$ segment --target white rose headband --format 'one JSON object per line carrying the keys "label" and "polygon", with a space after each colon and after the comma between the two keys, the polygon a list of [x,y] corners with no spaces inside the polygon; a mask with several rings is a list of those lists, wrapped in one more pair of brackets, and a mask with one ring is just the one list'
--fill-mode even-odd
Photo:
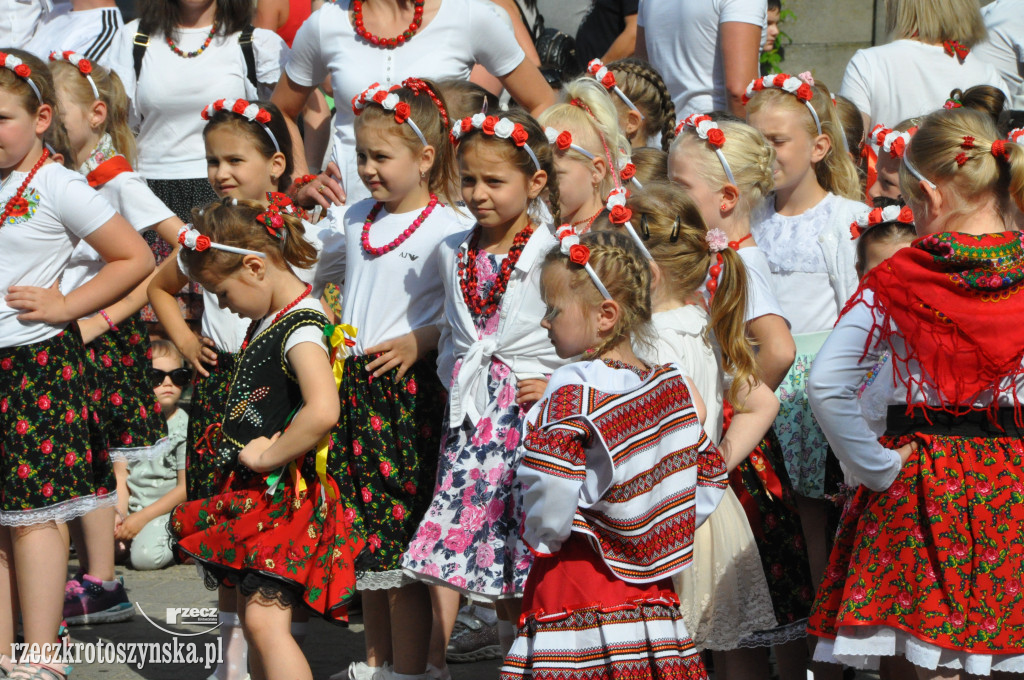
{"label": "white rose headband", "polygon": [[875,208],[865,215],[863,215],[850,225],[851,240],[857,239],[874,226],[885,223],[896,222],[913,225],[914,217],[910,206],[891,205],[883,208]]}
{"label": "white rose headband", "polygon": [[903,158],[906,148],[912,137],[917,132],[918,126],[913,126],[903,132],[899,132],[886,127],[882,124],[878,124],[871,131],[869,138],[874,141],[879,148],[889,153],[892,158]]}
{"label": "white rose headband", "polygon": [[677,125],[675,132],[678,137],[685,128],[692,128],[700,139],[705,140],[712,148],[719,160],[730,183],[736,186],[736,181],[726,158],[721,149],[726,140],[724,133],[717,124],[707,114],[692,114]]}
{"label": "white rose headband", "polygon": [[559,239],[560,252],[568,257],[569,261],[583,267],[598,290],[606,300],[614,300],[593,268],[589,263],[590,251],[588,247],[580,243],[580,239],[571,225],[563,225],[555,232]]}
{"label": "white rose headband", "polygon": [[0,67],[4,67],[11,71],[17,76],[27,82],[37,98],[40,104],[44,103],[40,92],[37,86],[31,78],[31,68],[19,58],[4,52],[0,52]]}
{"label": "white rose headband", "polygon": [[186,224],[178,231],[178,243],[190,250],[201,252],[211,249],[242,255],[255,255],[262,258],[266,258],[266,254],[260,251],[251,250],[217,243],[212,241],[209,237],[192,228],[190,224]]}
{"label": "white rose headband", "polygon": [[66,51],[60,52],[54,51],[49,54],[49,61],[62,61],[70,64],[76,67],[79,71],[88,81],[92,90],[95,100],[101,100],[97,85],[91,75],[93,68],[92,63],[86,58],[72,51]]}
{"label": "white rose headband", "polygon": [[639,114],[643,120],[644,116],[624,92],[617,85],[614,74],[610,72],[600,59],[595,58],[588,63],[587,72],[592,75],[607,89],[615,94],[633,111]]}
{"label": "white rose headband", "polygon": [[623,225],[631,239],[648,260],[653,260],[653,257],[640,237],[636,232],[631,222],[632,212],[626,205],[627,191],[620,187],[611,191],[607,199],[606,207],[609,211],[609,220],[616,225]]}
{"label": "white rose headband", "polygon": [[[395,121],[399,124],[407,123],[425,147],[429,145],[422,131],[411,117],[411,109],[408,103],[402,101],[397,94],[375,82],[361,93],[352,99],[352,108],[355,115],[359,116],[371,101],[377,104],[386,110],[394,112]],[[400,86],[393,86],[392,90],[396,89]]]}
{"label": "white rose headband", "polygon": [[271,119],[270,112],[256,104],[242,99],[229,100],[225,99],[219,99],[204,108],[200,116],[205,120],[209,120],[215,113],[225,110],[232,112],[260,125],[271,140],[277,153],[282,151],[276,137],[267,125]]}
{"label": "white rose headband", "polygon": [[485,134],[508,140],[520,148],[525,150],[534,164],[537,171],[542,169],[538,157],[528,143],[529,133],[522,125],[507,118],[500,118],[496,116],[489,116],[483,113],[477,113],[472,116],[464,118],[453,125],[449,135],[450,140],[455,147],[467,133],[474,129],[479,130]]}
{"label": "white rose headband", "polygon": [[744,106],[752,98],[755,93],[765,89],[780,89],[793,95],[799,100],[806,105],[815,123],[818,135],[822,134],[822,126],[818,115],[811,102],[814,93],[811,84],[798,77],[782,73],[754,79],[747,87],[743,99]]}
{"label": "white rose headband", "polygon": [[576,151],[590,160],[595,160],[595,155],[573,142],[572,134],[568,131],[559,131],[550,127],[546,127],[545,132],[548,142],[561,151],[570,150]]}

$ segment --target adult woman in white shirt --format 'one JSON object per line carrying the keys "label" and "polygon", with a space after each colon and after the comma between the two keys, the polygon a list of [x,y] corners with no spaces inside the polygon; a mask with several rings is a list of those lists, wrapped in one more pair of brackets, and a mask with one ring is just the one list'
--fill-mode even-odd
{"label": "adult woman in white shirt", "polygon": [[923,115],[942,107],[952,87],[964,90],[974,85],[987,84],[1006,91],[1006,86],[995,67],[970,52],[972,48],[985,39],[986,31],[977,0],[888,0],[886,13],[887,29],[894,41],[884,45],[858,50],[848,63],[839,93],[853,102],[863,116],[866,130],[878,123],[890,126],[912,117]]}
{"label": "adult woman in white shirt", "polygon": [[[329,76],[337,105],[335,160],[340,161],[299,192],[299,201],[317,201],[326,207],[366,196],[356,171],[353,124],[354,116],[347,103],[374,81],[388,88],[411,76],[435,79],[468,78],[474,63],[480,63],[497,78],[519,104],[536,115],[554,102],[554,94],[535,65],[526,58],[506,20],[501,18],[498,7],[475,0],[364,0],[360,3],[343,0],[325,5],[305,22],[295,37],[293,56],[271,99],[293,122],[313,89]],[[297,130],[293,125],[296,176],[308,171]],[[361,21],[365,31],[362,38],[355,27]],[[383,44],[392,39],[402,41],[393,47]]]}

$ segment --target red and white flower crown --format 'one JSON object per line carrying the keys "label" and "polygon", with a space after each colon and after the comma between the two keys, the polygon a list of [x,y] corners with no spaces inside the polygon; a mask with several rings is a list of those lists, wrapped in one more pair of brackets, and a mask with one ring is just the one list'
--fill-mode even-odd
{"label": "red and white flower crown", "polygon": [[595,155],[584,148],[573,142],[572,134],[568,131],[560,131],[550,127],[546,127],[545,132],[548,142],[561,151],[572,150],[577,152],[591,160],[595,160]]}
{"label": "red and white flower crown", "polygon": [[906,148],[912,137],[917,131],[918,127],[914,126],[903,132],[896,131],[886,127],[882,124],[878,124],[871,130],[870,139],[875,142],[879,148],[889,153],[892,158],[903,158]]}
{"label": "red and white flower crown", "polygon": [[896,222],[913,225],[914,221],[913,213],[909,206],[900,206],[892,205],[881,208],[875,208],[867,214],[860,217],[850,225],[851,239],[857,239],[872,227],[885,223]]}
{"label": "red and white flower crown", "polygon": [[1013,128],[1007,135],[1007,140],[1015,143],[1020,144],[1024,143],[1024,128]]}
{"label": "red and white flower crown", "polygon": [[178,236],[178,243],[187,249],[202,252],[211,249],[243,255],[255,255],[265,259],[266,254],[262,252],[213,242],[209,237],[192,228],[192,224],[186,224],[179,229]]}
{"label": "red and white flower crown", "polygon": [[69,63],[76,67],[79,71],[88,81],[94,95],[94,100],[100,100],[100,94],[94,80],[91,75],[93,68],[92,64],[86,57],[69,50],[61,52],[52,51],[49,56],[49,61],[61,61]]}
{"label": "red and white flower crown", "polygon": [[401,86],[395,85],[390,88],[386,88],[378,83],[374,83],[352,99],[352,109],[355,115],[359,116],[371,103],[377,104],[385,110],[394,112],[395,123],[401,124],[405,123],[409,125],[424,146],[429,146],[424,134],[419,127],[411,117],[411,109],[408,103],[402,101],[395,91]]}
{"label": "red and white flower crown", "polygon": [[205,107],[201,113],[201,117],[205,120],[209,120],[216,113],[222,111],[229,111],[261,126],[271,140],[277,152],[282,151],[276,137],[267,125],[272,119],[271,113],[257,104],[241,99],[218,99]]}
{"label": "red and white flower crown", "polygon": [[781,74],[770,75],[755,79],[747,86],[743,99],[744,106],[752,98],[755,93],[765,89],[780,89],[793,95],[800,101],[806,105],[814,120],[818,134],[822,134],[822,126],[818,115],[811,102],[814,92],[810,83],[796,76],[780,73]]}
{"label": "red and white flower crown", "polygon": [[606,203],[606,208],[609,212],[609,220],[614,224],[623,226],[634,243],[648,260],[653,260],[653,257],[631,223],[632,211],[626,205],[628,191],[622,187],[617,187],[609,193]]}
{"label": "red and white flower crown", "polygon": [[726,158],[721,149],[726,140],[724,132],[720,128],[707,114],[691,114],[677,125],[675,132],[677,137],[687,128],[693,129],[698,137],[710,145],[717,156],[730,183],[736,186],[736,181]]}
{"label": "red and white flower crown", "polygon": [[487,115],[481,112],[455,122],[450,131],[449,138],[453,145],[457,145],[466,134],[473,130],[479,130],[485,134],[509,140],[516,146],[525,150],[533,162],[537,171],[542,170],[538,157],[528,143],[529,133],[522,125],[507,118],[502,118]]}
{"label": "red and white flower crown", "polygon": [[557,229],[556,234],[559,239],[560,251],[563,255],[567,256],[570,262],[583,267],[598,290],[606,300],[612,300],[612,297],[594,269],[589,263],[590,251],[588,247],[580,243],[580,239],[571,225],[565,224]]}
{"label": "red and white flower crown", "polygon": [[595,77],[605,88],[614,93],[632,110],[639,114],[643,120],[643,115],[626,94],[617,85],[614,74],[610,72],[600,59],[595,58],[588,63],[587,72]]}
{"label": "red and white flower crown", "polygon": [[19,58],[13,55],[0,51],[0,67],[4,67],[11,71],[17,76],[26,81],[36,96],[39,103],[42,104],[43,100],[40,92],[38,88],[31,78],[32,71],[30,67]]}

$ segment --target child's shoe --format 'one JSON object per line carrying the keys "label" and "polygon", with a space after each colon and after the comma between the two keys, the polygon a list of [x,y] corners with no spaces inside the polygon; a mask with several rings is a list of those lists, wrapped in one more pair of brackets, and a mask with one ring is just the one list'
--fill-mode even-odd
{"label": "child's shoe", "polygon": [[375,680],[379,677],[387,678],[390,667],[386,662],[383,667],[379,668],[370,666],[365,662],[359,661],[357,662],[351,662],[347,668],[329,677],[329,680]]}
{"label": "child's shoe", "polygon": [[78,625],[119,622],[129,620],[134,616],[134,607],[129,601],[122,582],[117,579],[113,588],[109,590],[102,581],[86,574],[81,576],[81,580],[72,579],[67,582],[66,587],[63,615],[69,625]]}
{"label": "child's shoe", "polygon": [[446,660],[450,663],[466,663],[492,659],[502,659],[503,655],[500,644],[496,622],[490,623],[475,615],[473,607],[464,607],[457,615],[456,622],[446,652]]}

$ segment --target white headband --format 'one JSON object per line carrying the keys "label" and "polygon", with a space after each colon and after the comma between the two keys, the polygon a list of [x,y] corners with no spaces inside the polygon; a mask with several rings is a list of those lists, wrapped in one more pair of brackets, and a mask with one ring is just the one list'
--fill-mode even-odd
{"label": "white headband", "polygon": [[726,158],[721,149],[726,140],[724,133],[717,124],[706,114],[691,114],[676,127],[677,137],[686,126],[692,128],[700,139],[707,141],[717,156],[730,183],[736,186],[736,181]]}
{"label": "white headband", "polygon": [[252,250],[221,244],[211,241],[209,237],[192,228],[188,223],[179,229],[178,236],[178,242],[184,247],[194,251],[201,252],[210,249],[220,250],[226,252],[242,255],[255,255],[262,258],[266,257],[265,253],[258,251]]}
{"label": "white headband", "polygon": [[398,95],[377,83],[374,83],[360,94],[353,98],[352,103],[354,115],[360,115],[371,100],[386,110],[394,112],[396,122],[408,124],[425,147],[429,145],[423,133],[410,115],[411,110],[408,104],[401,101]]}
{"label": "white headband", "polygon": [[610,213],[609,219],[615,224],[621,224],[625,227],[628,234],[638,248],[648,260],[653,260],[653,257],[633,227],[631,221],[632,212],[626,206],[627,191],[623,188],[619,187],[611,191],[607,199],[606,206]]}
{"label": "white headband", "polygon": [[571,149],[591,160],[595,160],[595,155],[572,141],[572,134],[568,131],[559,131],[550,127],[545,127],[545,133],[549,143],[556,146],[559,150],[563,150]]}
{"label": "white headband", "polygon": [[571,225],[563,225],[558,229],[556,234],[559,238],[560,252],[568,257],[570,261],[583,267],[598,290],[606,300],[614,300],[589,262],[590,252],[589,248],[580,243],[580,239]]}
{"label": "white headband", "polygon": [[49,61],[62,61],[70,64],[76,67],[83,76],[88,80],[94,96],[94,100],[100,100],[100,95],[94,80],[91,75],[93,67],[91,62],[83,56],[71,51],[66,51],[60,52],[54,51],[49,54]]}
{"label": "white headband", "polygon": [[644,116],[629,98],[618,86],[615,79],[614,74],[610,72],[600,59],[595,58],[588,63],[587,71],[609,90],[613,92],[632,110],[639,114],[643,120]]}
{"label": "white headband", "polygon": [[0,52],[0,66],[4,67],[13,72],[17,76],[26,81],[36,96],[37,100],[40,104],[44,104],[40,91],[35,83],[31,80],[31,70],[29,66],[24,64],[22,60],[15,56],[4,52]]}
{"label": "white headband", "polygon": [[224,110],[230,111],[260,125],[271,140],[277,153],[282,151],[276,137],[267,125],[271,119],[271,113],[257,104],[241,99],[230,100],[220,99],[204,107],[201,115],[204,120],[208,120],[217,112]]}
{"label": "white headband", "polygon": [[538,157],[528,143],[529,133],[522,125],[507,118],[499,118],[495,116],[489,116],[481,112],[457,121],[453,125],[449,134],[449,138],[453,145],[457,145],[463,136],[472,129],[477,129],[486,134],[511,141],[514,145],[525,150],[534,164],[537,171],[542,169]]}
{"label": "white headband", "polygon": [[903,163],[907,169],[914,177],[930,186],[933,190],[937,189],[935,183],[925,177],[912,163],[909,157],[909,153],[905,152],[902,158]]}
{"label": "white headband", "polygon": [[822,134],[822,126],[818,115],[811,102],[813,91],[810,84],[798,77],[780,73],[781,74],[770,75],[755,79],[747,87],[742,101],[745,105],[755,93],[767,88],[774,88],[783,90],[795,96],[806,105],[815,123],[818,135]]}

